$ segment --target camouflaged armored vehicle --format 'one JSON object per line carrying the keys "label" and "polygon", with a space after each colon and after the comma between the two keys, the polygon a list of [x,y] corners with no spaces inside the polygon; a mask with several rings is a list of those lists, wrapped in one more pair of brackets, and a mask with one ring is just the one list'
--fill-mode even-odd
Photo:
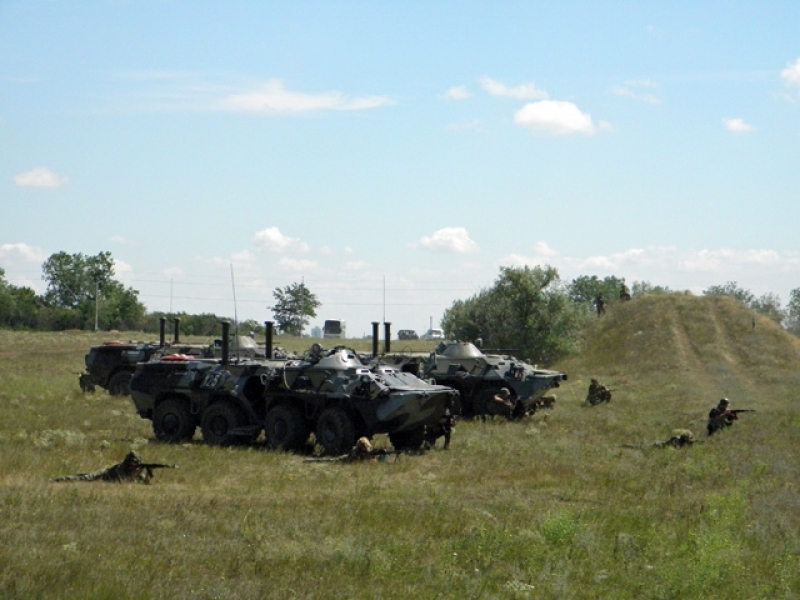
{"label": "camouflaged armored vehicle", "polygon": [[[105,389],[113,396],[129,395],[129,383],[138,363],[147,362],[156,357],[176,354],[187,355],[198,358],[219,358],[221,354],[222,339],[217,339],[207,344],[163,343],[159,346],[155,343],[110,341],[98,346],[91,347],[85,358],[86,370],[79,374],[79,385],[83,391],[91,391],[95,385]],[[241,357],[264,357],[264,349],[248,336],[235,336],[230,339],[231,353]]]}
{"label": "camouflaged armored vehicle", "polygon": [[352,350],[340,346],[326,352],[316,343],[310,352],[300,359],[230,361],[225,350],[221,361],[175,356],[140,364],[131,382],[131,395],[139,416],[152,420],[155,437],[166,442],[181,442],[192,438],[198,425],[206,443],[223,445],[252,442],[264,431],[270,447],[287,450],[299,450],[307,444],[311,434],[328,455],[348,452],[359,437],[387,433],[395,448],[419,448],[423,442],[425,427],[440,422],[459,394],[451,388],[426,382],[414,376],[383,365],[366,367]]}
{"label": "camouflaged armored vehicle", "polygon": [[156,345],[134,341],[127,343],[119,341],[110,341],[100,345],[91,347],[85,358],[86,371],[80,374],[79,381],[81,388],[85,391],[93,390],[95,385],[107,390],[112,396],[127,395],[129,391],[129,382],[136,368],[137,363],[147,361],[160,349]]}
{"label": "camouflaged armored vehicle", "polygon": [[514,417],[535,411],[541,398],[551,389],[559,386],[559,382],[567,379],[567,374],[556,371],[540,369],[510,355],[485,354],[471,342],[441,342],[431,354],[414,353],[385,354],[378,358],[383,363],[401,370],[416,373],[420,378],[432,380],[441,385],[452,387],[460,392],[460,414],[465,417],[485,415],[504,414],[504,409],[493,399],[504,387],[510,391],[510,400],[514,407]]}

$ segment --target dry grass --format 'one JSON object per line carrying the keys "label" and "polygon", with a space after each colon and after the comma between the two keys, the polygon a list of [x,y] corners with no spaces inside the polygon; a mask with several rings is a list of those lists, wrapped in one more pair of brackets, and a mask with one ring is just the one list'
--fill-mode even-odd
{"label": "dry grass", "polygon": [[[590,331],[584,354],[561,366],[570,376],[553,411],[522,423],[499,421],[459,423],[450,450],[368,464],[305,463],[303,457],[266,451],[262,448],[214,449],[198,441],[174,447],[152,443],[150,424],[136,417],[129,399],[78,394],[75,375],[90,344],[109,336],[0,333],[0,537],[0,597],[7,598],[654,598],[795,598],[800,596],[800,468],[797,463],[800,416],[794,403],[800,353],[797,341],[761,319],[753,330],[749,314],[725,300],[672,296],[640,299],[616,307]],[[727,431],[686,450],[624,450],[620,444],[664,440],[675,427],[702,433],[706,411],[723,394],[737,405],[758,408]],[[179,471],[159,471],[152,486],[92,483],[54,484],[48,478],[113,465],[133,446],[148,460],[178,463]],[[611,405],[586,408],[581,404],[591,375],[618,389]]]}

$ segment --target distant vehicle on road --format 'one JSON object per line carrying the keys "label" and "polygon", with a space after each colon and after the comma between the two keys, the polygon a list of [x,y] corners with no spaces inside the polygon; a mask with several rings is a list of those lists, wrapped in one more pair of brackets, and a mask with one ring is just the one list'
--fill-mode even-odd
{"label": "distant vehicle on road", "polygon": [[346,338],[346,325],[344,320],[325,320],[323,327],[323,338]]}
{"label": "distant vehicle on road", "polygon": [[398,340],[419,340],[419,336],[415,330],[406,329],[398,331]]}
{"label": "distant vehicle on road", "polygon": [[445,340],[445,335],[444,330],[438,329],[433,328],[428,330],[422,337],[422,339],[427,340]]}

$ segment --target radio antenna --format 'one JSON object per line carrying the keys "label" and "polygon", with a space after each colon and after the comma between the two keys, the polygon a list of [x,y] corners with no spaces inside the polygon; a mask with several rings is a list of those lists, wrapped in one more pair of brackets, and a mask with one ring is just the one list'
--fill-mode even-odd
{"label": "radio antenna", "polygon": [[237,355],[237,360],[240,359],[239,334],[239,327],[237,307],[235,286],[233,264],[230,264],[231,280],[233,294],[234,308],[235,334],[235,344]]}

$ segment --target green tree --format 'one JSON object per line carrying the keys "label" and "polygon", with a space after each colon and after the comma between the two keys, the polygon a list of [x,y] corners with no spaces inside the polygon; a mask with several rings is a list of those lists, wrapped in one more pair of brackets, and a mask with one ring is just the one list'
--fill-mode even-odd
{"label": "green tree", "polygon": [[796,288],[790,291],[790,296],[789,301],[785,310],[785,316],[784,325],[789,332],[800,336],[800,288]]}
{"label": "green tree", "polygon": [[44,299],[49,305],[69,309],[80,309],[87,303],[94,303],[97,290],[104,291],[113,279],[114,271],[114,263],[110,252],[101,252],[95,256],[85,256],[81,253],[71,254],[62,251],[51,255],[42,265],[43,274],[42,278],[47,282],[47,289],[44,295]]}
{"label": "green tree", "polygon": [[282,289],[276,288],[273,293],[276,303],[273,307],[268,307],[272,312],[278,329],[282,332],[294,335],[302,335],[304,328],[308,325],[310,318],[316,317],[316,310],[321,304],[313,293],[302,283],[295,283]]}
{"label": "green tree", "polygon": [[502,267],[493,287],[485,289],[469,299],[456,301],[443,315],[442,325],[450,338],[469,340],[482,339],[485,347],[503,349],[538,363],[547,364],[571,353],[576,349],[586,317],[585,311],[576,303],[571,301],[556,269],[549,266],[526,268]]}
{"label": "green tree", "polygon": [[702,292],[704,296],[727,296],[732,297],[741,302],[750,309],[756,297],[748,290],[739,287],[737,282],[728,282],[725,284],[712,286]]}
{"label": "green tree", "polygon": [[637,297],[647,295],[659,295],[672,293],[669,287],[656,285],[651,284],[649,281],[634,281],[631,286],[631,291],[632,297]]}
{"label": "green tree", "polygon": [[591,311],[598,294],[602,293],[605,304],[609,304],[619,299],[620,290],[625,283],[625,279],[614,276],[610,276],[600,279],[596,276],[579,276],[573,280],[567,287],[567,293],[570,300],[584,306],[587,310]]}
{"label": "green tree", "polygon": [[26,287],[17,287],[8,283],[5,278],[5,270],[0,267],[0,326],[12,328],[19,328],[32,329],[37,327],[38,321],[38,312],[43,304],[33,289]]}
{"label": "green tree", "polygon": [[77,312],[79,319],[65,319],[66,315],[60,312],[52,313],[57,316],[56,322],[78,322],[80,327],[86,327],[94,323],[95,312],[102,304],[102,319],[100,323],[102,328],[134,327],[142,324],[146,308],[138,301],[138,291],[125,287],[114,279],[114,261],[110,252],[101,252],[94,256],[85,256],[81,253],[71,254],[62,251],[51,255],[42,265],[44,279],[47,283],[47,288],[43,298],[48,307]]}
{"label": "green tree", "polygon": [[780,325],[784,320],[786,313],[782,308],[780,297],[776,294],[771,292],[763,295],[751,302],[750,308],[754,311],[768,317]]}

